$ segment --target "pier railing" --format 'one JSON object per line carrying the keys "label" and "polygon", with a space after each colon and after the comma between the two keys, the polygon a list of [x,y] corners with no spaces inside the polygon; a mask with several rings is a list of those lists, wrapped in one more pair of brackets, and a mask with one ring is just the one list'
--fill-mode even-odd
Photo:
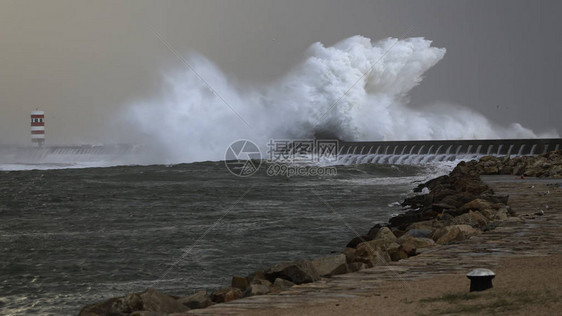
{"label": "pier railing", "polygon": [[359,163],[405,164],[416,164],[434,161],[448,161],[474,159],[485,155],[500,156],[518,156],[540,154],[562,148],[562,138],[552,138],[550,139],[521,139],[467,140],[447,140],[413,141],[341,142],[338,155],[339,161],[346,164]]}

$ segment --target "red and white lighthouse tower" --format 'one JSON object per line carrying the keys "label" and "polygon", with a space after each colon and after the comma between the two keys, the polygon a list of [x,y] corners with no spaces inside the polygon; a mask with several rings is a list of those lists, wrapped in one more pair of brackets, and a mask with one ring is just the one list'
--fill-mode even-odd
{"label": "red and white lighthouse tower", "polygon": [[31,112],[31,138],[33,143],[37,143],[40,148],[45,140],[45,116],[44,111],[40,111],[36,110]]}

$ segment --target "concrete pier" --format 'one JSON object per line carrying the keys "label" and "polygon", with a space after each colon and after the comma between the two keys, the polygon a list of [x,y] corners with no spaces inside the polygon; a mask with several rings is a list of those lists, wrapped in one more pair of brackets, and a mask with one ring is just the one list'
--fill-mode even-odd
{"label": "concrete pier", "polygon": [[340,142],[338,154],[338,161],[343,164],[375,163],[380,164],[420,164],[437,161],[469,160],[488,155],[497,156],[517,156],[541,154],[562,148],[562,138],[552,138],[550,139],[523,139],[467,140],[442,140],[420,141],[382,141],[372,142],[368,141],[362,142]]}

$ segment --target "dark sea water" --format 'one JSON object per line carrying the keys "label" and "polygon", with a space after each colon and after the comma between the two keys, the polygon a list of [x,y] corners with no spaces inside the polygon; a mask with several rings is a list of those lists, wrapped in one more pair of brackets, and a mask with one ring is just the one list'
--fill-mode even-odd
{"label": "dark sea water", "polygon": [[229,285],[232,275],[244,275],[285,261],[329,255],[333,251],[341,251],[356,232],[363,234],[376,222],[385,222],[392,214],[402,212],[398,205],[418,182],[445,171],[437,167],[376,165],[337,166],[337,176],[287,178],[266,176],[265,167],[249,178],[239,178],[229,173],[222,162],[206,162],[169,166],[133,166],[98,168],[19,171],[0,171],[0,315],[76,315],[83,305],[153,287],[170,294],[185,295],[200,289],[210,289]]}

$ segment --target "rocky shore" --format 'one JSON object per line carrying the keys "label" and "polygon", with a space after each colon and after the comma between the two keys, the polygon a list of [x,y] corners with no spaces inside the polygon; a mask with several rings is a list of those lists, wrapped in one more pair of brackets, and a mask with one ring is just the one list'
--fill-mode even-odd
{"label": "rocky shore", "polygon": [[184,297],[171,296],[152,289],[86,306],[80,311],[80,315],[165,315],[182,314],[192,309],[199,309],[245,297],[281,292],[297,284],[309,283],[340,274],[358,271],[376,266],[382,266],[417,255],[423,249],[465,240],[484,231],[492,230],[502,221],[514,214],[507,205],[508,196],[496,195],[480,178],[480,174],[510,174],[518,176],[541,176],[560,177],[562,173],[562,152],[553,152],[548,154],[529,157],[501,158],[491,157],[483,157],[480,161],[462,162],[448,175],[436,178],[418,186],[414,191],[421,193],[404,201],[401,205],[407,209],[405,213],[390,219],[388,223],[378,224],[371,228],[367,234],[352,239],[347,245],[343,253],[308,261],[304,260],[279,264],[267,270],[254,273],[244,277],[233,277],[231,286],[213,291],[209,293],[203,291]]}

